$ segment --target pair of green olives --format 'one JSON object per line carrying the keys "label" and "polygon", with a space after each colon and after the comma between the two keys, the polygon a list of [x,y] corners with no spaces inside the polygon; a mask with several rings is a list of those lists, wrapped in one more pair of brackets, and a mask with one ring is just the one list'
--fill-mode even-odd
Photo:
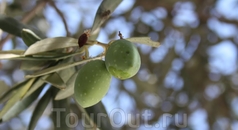
{"label": "pair of green olives", "polygon": [[75,81],[74,94],[76,100],[83,108],[89,107],[97,103],[105,96],[109,89],[112,76],[113,76],[120,79],[127,79],[135,75],[138,71],[140,67],[141,63],[141,61],[140,56],[136,47],[129,41],[122,39],[113,42],[108,48],[105,57],[105,61],[101,60],[97,60],[91,61],[85,64],[79,71],[77,77]]}

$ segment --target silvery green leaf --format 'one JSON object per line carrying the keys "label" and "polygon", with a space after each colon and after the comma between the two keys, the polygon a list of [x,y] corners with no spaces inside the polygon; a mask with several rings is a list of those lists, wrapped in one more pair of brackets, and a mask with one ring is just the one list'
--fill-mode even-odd
{"label": "silvery green leaf", "polygon": [[77,39],[69,37],[55,37],[53,38],[49,38],[43,39],[37,42],[32,45],[25,51],[24,55],[32,55],[44,52],[46,52],[59,49],[63,49],[65,48],[78,46],[77,41]]}
{"label": "silvery green leaf", "polygon": [[36,42],[40,40],[41,40],[41,38],[35,34],[35,33],[28,29],[22,29],[21,36],[24,42],[27,46],[30,46]]}
{"label": "silvery green leaf", "polygon": [[13,59],[11,58],[25,57],[23,55],[25,51],[21,50],[11,50],[9,51],[0,51],[0,59]]}
{"label": "silvery green leaf", "polygon": [[34,73],[30,75],[27,75],[24,77],[29,78],[36,77],[49,74],[54,72],[62,70],[68,68],[76,66],[82,64],[86,63],[93,60],[102,59],[103,56],[100,56],[96,57],[89,59],[81,61],[75,62],[65,63],[61,64],[51,67],[48,68],[38,72]]}
{"label": "silvery green leaf", "polygon": [[160,43],[155,41],[152,41],[150,37],[132,37],[130,38],[125,39],[129,41],[130,41],[130,42],[143,44],[154,47],[159,47],[160,45]]}

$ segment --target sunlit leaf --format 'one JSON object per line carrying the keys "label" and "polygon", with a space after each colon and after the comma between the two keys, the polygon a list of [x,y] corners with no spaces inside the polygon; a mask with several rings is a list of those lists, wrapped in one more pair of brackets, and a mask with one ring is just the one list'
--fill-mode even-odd
{"label": "sunlit leaf", "polygon": [[27,91],[31,86],[35,79],[34,77],[33,79],[29,79],[29,81],[26,81],[28,82],[22,84],[23,86],[15,93],[14,94],[5,105],[1,111],[0,114],[0,118],[2,118],[2,117],[12,106],[24,96]]}
{"label": "sunlit leaf", "polygon": [[47,38],[39,41],[35,43],[28,48],[24,54],[25,55],[31,55],[40,53],[54,50],[65,48],[78,46],[77,41],[77,39],[69,37],[55,37],[53,38]]}
{"label": "sunlit leaf", "polygon": [[15,103],[14,106],[11,107],[2,118],[3,123],[4,122],[11,119],[12,118],[16,116],[29,107],[37,98],[41,92],[41,90],[44,88],[42,87],[43,88],[39,89],[33,93],[29,96]]}
{"label": "sunlit leaf", "polygon": [[66,88],[59,91],[56,96],[55,99],[55,100],[59,100],[64,99],[73,95],[74,93],[74,83],[78,73],[76,73],[72,75],[66,84]]}
{"label": "sunlit leaf", "polygon": [[13,96],[11,95],[14,95],[18,90],[20,88],[28,81],[26,80],[22,82],[15,85],[3,94],[1,95],[0,99],[0,103],[2,103],[6,101],[11,97]]}
{"label": "sunlit leaf", "polygon": [[0,59],[9,59],[19,57],[25,57],[23,55],[25,51],[21,50],[11,50],[9,51],[0,51]]}
{"label": "sunlit leaf", "polygon": [[93,35],[97,35],[99,31],[100,27],[109,17],[116,8],[122,1],[123,0],[103,0],[98,9],[95,16],[93,25],[91,31],[91,38],[89,39],[93,40],[97,38]]}
{"label": "sunlit leaf", "polygon": [[68,68],[76,66],[82,64],[86,63],[93,60],[101,59],[103,56],[100,56],[96,57],[89,59],[81,61],[75,62],[65,63],[61,64],[51,67],[48,68],[38,72],[34,73],[30,75],[26,75],[26,78],[36,77],[52,73],[58,71]]}
{"label": "sunlit leaf", "polygon": [[152,41],[150,37],[132,37],[130,38],[125,39],[129,41],[131,41],[129,42],[144,44],[149,46],[156,47],[160,46],[160,43],[155,41]]}
{"label": "sunlit leaf", "polygon": [[39,119],[45,110],[45,109],[49,103],[51,99],[52,89],[51,87],[44,95],[37,104],[33,112],[28,128],[28,130],[34,130],[37,123]]}
{"label": "sunlit leaf", "polygon": [[30,88],[26,93],[23,98],[25,98],[29,96],[34,92],[40,88],[45,86],[46,85],[44,81],[43,82],[42,78],[46,78],[48,75],[45,76],[37,78],[33,84]]}

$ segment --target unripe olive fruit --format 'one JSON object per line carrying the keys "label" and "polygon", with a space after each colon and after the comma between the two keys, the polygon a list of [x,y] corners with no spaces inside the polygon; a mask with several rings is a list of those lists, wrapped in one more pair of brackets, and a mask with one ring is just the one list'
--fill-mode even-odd
{"label": "unripe olive fruit", "polygon": [[127,79],[135,75],[139,70],[141,63],[140,55],[139,54],[137,49],[134,44],[127,40],[122,39],[114,41],[110,46],[109,46],[105,56],[105,63],[108,71],[115,77],[121,79]]}
{"label": "unripe olive fruit", "polygon": [[96,60],[86,63],[79,71],[77,77],[75,81],[74,90],[74,95],[75,99],[80,106],[85,107],[83,108],[89,107],[97,103],[105,96],[108,91],[110,84],[111,78],[112,78],[111,74],[107,71],[105,64],[105,62],[101,60]]}

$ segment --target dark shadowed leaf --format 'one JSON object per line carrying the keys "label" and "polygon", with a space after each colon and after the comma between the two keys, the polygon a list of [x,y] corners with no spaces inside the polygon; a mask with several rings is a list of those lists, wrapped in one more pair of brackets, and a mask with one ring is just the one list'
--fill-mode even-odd
{"label": "dark shadowed leaf", "polygon": [[62,100],[57,100],[59,101],[54,100],[53,102],[52,115],[52,119],[54,123],[55,128],[53,129],[56,130],[69,130],[71,129],[69,125],[67,124],[75,124],[73,123],[77,124],[74,121],[78,122],[77,121],[79,120],[75,119],[72,123],[70,119],[71,118],[66,118],[69,117],[69,114],[73,114],[74,113],[70,113],[70,110],[69,99],[64,99]]}
{"label": "dark shadowed leaf", "polygon": [[34,130],[37,123],[39,119],[42,115],[45,110],[45,109],[49,103],[51,99],[52,92],[52,88],[48,89],[47,91],[37,104],[33,112],[28,128],[28,130]]}
{"label": "dark shadowed leaf", "polygon": [[9,90],[9,86],[3,81],[0,80],[0,88],[1,86],[0,96],[1,96]]}
{"label": "dark shadowed leaf", "polygon": [[95,124],[97,124],[98,128],[101,130],[112,130],[113,128],[110,122],[109,115],[108,115],[104,106],[102,102],[100,100],[100,102],[93,106],[86,108],[85,109],[89,116],[91,114],[95,115],[93,117],[93,118],[91,117]]}

